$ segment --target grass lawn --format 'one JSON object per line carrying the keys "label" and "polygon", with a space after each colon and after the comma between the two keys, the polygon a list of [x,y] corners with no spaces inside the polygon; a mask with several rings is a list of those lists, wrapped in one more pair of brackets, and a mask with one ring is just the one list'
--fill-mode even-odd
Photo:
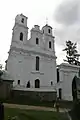
{"label": "grass lawn", "polygon": [[[6,100],[0,99],[0,101],[3,101],[3,103],[9,103],[14,104],[27,105],[39,106],[52,107],[53,107],[53,102],[51,101],[45,101],[33,100],[26,98],[22,97],[21,99],[20,97],[16,99],[10,99]],[[60,107],[61,108],[70,108],[71,109],[73,105],[74,104],[70,101],[59,101]]]}
{"label": "grass lawn", "polygon": [[12,116],[18,116],[19,119],[17,120],[68,120],[68,119],[65,113],[60,113],[47,111],[43,111],[29,110],[25,110],[13,108],[5,108],[5,120],[7,120],[8,116],[14,117]]}

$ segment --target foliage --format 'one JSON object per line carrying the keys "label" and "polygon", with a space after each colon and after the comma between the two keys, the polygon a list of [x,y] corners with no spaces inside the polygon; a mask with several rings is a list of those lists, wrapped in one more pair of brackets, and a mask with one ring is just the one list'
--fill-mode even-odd
{"label": "foliage", "polygon": [[3,81],[1,78],[1,77],[3,73],[2,69],[1,71],[0,69],[0,85],[2,85]]}
{"label": "foliage", "polygon": [[0,69],[4,68],[3,67],[2,63],[1,65],[0,63]]}
{"label": "foliage", "polygon": [[72,118],[72,120],[80,120],[80,101],[78,100],[77,100],[73,102],[73,107],[71,111],[69,113]]}
{"label": "foliage", "polygon": [[78,101],[77,101],[74,106],[74,110],[76,117],[80,120],[80,102]]}
{"label": "foliage", "polygon": [[4,71],[0,70],[0,78],[2,76],[3,72]]}
{"label": "foliage", "polygon": [[67,41],[66,42],[66,48],[62,50],[65,51],[66,51],[66,56],[67,60],[63,60],[66,61],[70,64],[80,65],[79,64],[79,58],[76,54],[79,52],[76,50],[76,47],[77,43],[73,43],[69,40]]}

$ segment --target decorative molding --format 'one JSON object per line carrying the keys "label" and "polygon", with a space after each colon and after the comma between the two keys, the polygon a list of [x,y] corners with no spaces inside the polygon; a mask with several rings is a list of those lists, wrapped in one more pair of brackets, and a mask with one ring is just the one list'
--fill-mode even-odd
{"label": "decorative molding", "polygon": [[[12,40],[12,43],[17,43],[18,45],[19,42],[15,40]],[[12,46],[11,45],[11,47],[12,47]]]}
{"label": "decorative molding", "polygon": [[30,45],[30,41],[28,39],[27,42],[22,44],[25,46],[27,46],[32,48],[33,47],[35,46],[31,44]]}
{"label": "decorative molding", "polygon": [[32,32],[36,32],[36,34],[40,34],[43,35],[43,33],[40,29],[38,30],[34,28],[32,28],[31,30],[31,34]]}
{"label": "decorative molding", "polygon": [[25,50],[21,48],[11,47],[10,51],[9,52],[9,53],[13,51],[20,52],[20,51],[24,53],[24,54],[29,53],[27,54],[32,54],[37,55],[37,54],[41,56],[43,56],[49,58],[56,59],[56,56],[50,55],[45,53],[37,52],[38,51]]}
{"label": "decorative molding", "polygon": [[14,28],[15,30],[16,25],[17,25],[26,29],[30,29],[28,27],[22,24],[16,23],[15,22]]}
{"label": "decorative molding", "polygon": [[[38,46],[39,48],[45,52],[48,52],[46,51],[50,52],[55,55],[55,51],[53,49],[52,51],[48,49],[43,46],[42,48],[42,46]],[[30,40],[27,40],[25,44],[23,41],[23,45],[31,48],[33,48],[37,45],[32,45],[30,42]],[[19,42],[14,40],[15,41],[11,41],[17,44],[19,44]],[[12,46],[11,45],[11,47],[12,47]],[[56,58],[57,58],[57,57],[56,56]]]}
{"label": "decorative molding", "polygon": [[43,75],[45,74],[38,71],[33,71],[30,73],[34,74],[38,74]]}
{"label": "decorative molding", "polygon": [[[16,51],[12,50],[10,50],[9,55],[10,56],[16,57],[17,55],[25,57],[23,58],[26,59],[31,59],[29,60],[35,59],[35,57],[36,55],[30,52],[23,53],[21,50],[19,51],[14,50]],[[53,62],[55,60],[53,58],[42,56],[40,54],[40,61],[46,62],[49,63]]]}

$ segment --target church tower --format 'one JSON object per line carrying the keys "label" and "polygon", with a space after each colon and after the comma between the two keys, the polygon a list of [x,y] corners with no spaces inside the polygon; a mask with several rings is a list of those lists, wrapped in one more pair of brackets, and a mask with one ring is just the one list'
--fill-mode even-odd
{"label": "church tower", "polygon": [[[24,56],[21,54],[23,54],[22,50],[23,52],[25,45],[26,47],[28,37],[28,33],[27,20],[28,18],[22,14],[18,14],[15,18],[15,23],[13,29],[12,35],[12,39],[9,52],[7,53],[9,53],[8,60],[6,62],[6,70],[9,71],[9,72],[12,76],[14,79],[15,80],[14,84],[15,86],[18,82],[19,81],[21,82],[20,78],[21,79],[22,79],[21,76],[23,75],[21,74],[23,71],[23,66],[21,69],[21,65],[23,65],[19,63],[23,63],[24,59]],[[23,85],[23,82],[22,83]]]}
{"label": "church tower", "polygon": [[16,42],[18,46],[18,43],[20,47],[21,44],[26,44],[27,43],[28,33],[27,21],[27,17],[22,14],[18,15],[17,15],[15,19],[15,24],[13,28],[12,39],[12,43],[11,44],[12,46],[16,45]]}
{"label": "church tower", "polygon": [[43,39],[44,43],[44,48],[48,50],[53,52],[53,53],[55,57],[55,53],[54,42],[54,38],[55,38],[52,33],[52,27],[47,24],[45,26],[44,25],[42,29],[43,35],[43,37],[44,41]]}

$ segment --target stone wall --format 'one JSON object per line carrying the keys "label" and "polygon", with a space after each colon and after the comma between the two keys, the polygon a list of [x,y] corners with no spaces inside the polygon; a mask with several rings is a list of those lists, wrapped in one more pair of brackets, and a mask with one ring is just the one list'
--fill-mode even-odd
{"label": "stone wall", "polygon": [[9,98],[11,89],[12,83],[13,82],[5,80],[1,82],[0,83],[0,98],[3,99]]}
{"label": "stone wall", "polygon": [[57,95],[55,91],[53,92],[54,91],[50,92],[52,91],[48,92],[36,91],[26,91],[16,90],[12,90],[12,94],[11,94],[13,98],[22,98],[26,100],[29,99],[27,100],[32,100],[45,101],[52,101],[56,99],[56,95]]}

